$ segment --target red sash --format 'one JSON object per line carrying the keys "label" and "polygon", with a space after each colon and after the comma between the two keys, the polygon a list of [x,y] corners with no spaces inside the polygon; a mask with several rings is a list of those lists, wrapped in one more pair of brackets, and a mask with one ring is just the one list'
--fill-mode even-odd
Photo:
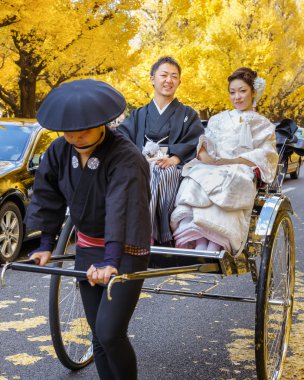
{"label": "red sash", "polygon": [[79,231],[77,231],[77,245],[82,248],[93,247],[104,247],[105,245],[104,238],[97,238],[91,237],[82,233]]}

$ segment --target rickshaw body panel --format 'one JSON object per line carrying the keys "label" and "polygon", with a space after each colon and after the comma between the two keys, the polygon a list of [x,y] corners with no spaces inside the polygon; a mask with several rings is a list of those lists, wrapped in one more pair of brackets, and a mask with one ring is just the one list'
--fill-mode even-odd
{"label": "rickshaw body panel", "polygon": [[292,214],[293,214],[293,209],[291,205],[290,200],[283,194],[276,194],[266,199],[264,204],[260,212],[257,222],[255,231],[255,235],[259,236],[260,238],[264,238],[271,235],[273,228],[274,223],[279,211],[285,210]]}
{"label": "rickshaw body panel", "polygon": [[[199,251],[191,249],[180,249],[169,247],[151,247],[151,255],[149,265],[150,268],[168,268],[202,264],[202,268],[206,267],[206,273],[218,274],[225,276],[243,274],[249,272],[250,268],[248,264],[247,256],[243,252],[237,257],[233,257],[228,251],[213,252]],[[212,266],[209,264],[215,264]]]}

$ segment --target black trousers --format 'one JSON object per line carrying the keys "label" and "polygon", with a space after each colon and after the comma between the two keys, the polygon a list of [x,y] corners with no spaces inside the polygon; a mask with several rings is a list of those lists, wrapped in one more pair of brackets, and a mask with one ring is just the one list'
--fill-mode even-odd
{"label": "black trousers", "polygon": [[[136,357],[127,335],[128,326],[138,300],[142,287],[143,281],[130,281],[123,283],[115,283],[112,289],[112,301],[107,301],[106,287],[97,285],[93,287],[86,281],[80,281],[80,291],[87,319],[92,331],[93,337],[93,344],[94,358],[98,373],[101,380],[137,380],[137,370]],[[125,253],[122,258],[119,273],[128,273],[147,269],[148,256],[132,256]],[[91,263],[96,262],[96,253],[97,248],[87,248],[83,249],[78,247],[76,258],[76,269],[86,270],[83,265],[85,260],[86,264],[85,267]],[[93,258],[95,255],[95,261],[91,262]],[[100,256],[100,250],[98,254]]]}

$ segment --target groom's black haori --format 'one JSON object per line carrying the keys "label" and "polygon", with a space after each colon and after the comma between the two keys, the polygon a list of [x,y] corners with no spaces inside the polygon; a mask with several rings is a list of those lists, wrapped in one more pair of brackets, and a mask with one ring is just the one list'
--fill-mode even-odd
{"label": "groom's black haori", "polygon": [[175,98],[161,115],[159,113],[153,100],[148,104],[133,111],[130,116],[120,124],[119,129],[123,134],[136,144],[141,152],[146,143],[148,138],[154,141],[162,141],[162,145],[167,147],[167,154],[171,156],[175,155],[179,157],[181,161],[179,165],[168,168],[164,170],[155,165],[151,168],[151,183],[150,183],[152,198],[150,205],[150,209],[152,228],[152,236],[157,242],[162,243],[167,242],[172,240],[172,235],[170,227],[170,215],[173,209],[176,195],[179,186],[181,169],[183,165],[195,157],[196,148],[199,136],[203,133],[204,129],[196,111],[192,108],[181,103]]}

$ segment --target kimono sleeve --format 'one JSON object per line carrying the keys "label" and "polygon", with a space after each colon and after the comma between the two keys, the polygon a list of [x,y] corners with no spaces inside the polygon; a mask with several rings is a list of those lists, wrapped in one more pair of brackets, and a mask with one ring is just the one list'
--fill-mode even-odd
{"label": "kimono sleeve", "polygon": [[209,119],[207,126],[204,131],[204,134],[200,136],[196,150],[196,155],[198,156],[202,147],[204,147],[207,152],[212,158],[216,158],[217,156],[215,141],[216,141],[216,136],[213,131],[218,125],[218,118],[216,114]]}
{"label": "kimono sleeve", "polygon": [[58,186],[58,164],[55,153],[55,145],[53,144],[46,152],[35,175],[35,179],[32,198],[27,210],[25,218],[26,228],[35,229],[55,235],[58,233],[64,220],[66,211],[66,201]]}
{"label": "kimono sleeve", "polygon": [[173,144],[169,144],[168,150],[169,156],[176,155],[181,159],[181,163],[184,164],[189,161],[195,157],[196,149],[200,136],[204,133],[204,129],[203,125],[198,116],[197,112],[189,107],[190,111],[186,117],[189,116],[187,121],[178,140]]}
{"label": "kimono sleeve", "polygon": [[255,125],[252,126],[252,131],[254,150],[240,154],[240,158],[241,157],[250,161],[254,163],[259,169],[261,173],[261,177],[263,182],[267,183],[271,183],[275,177],[278,160],[278,156],[276,148],[276,144],[275,129],[274,125],[267,119],[261,116],[258,116],[255,121]]}
{"label": "kimono sleeve", "polygon": [[139,247],[149,249],[150,245],[151,231],[149,205],[150,198],[149,169],[148,164],[139,152],[136,160],[128,160],[119,162],[113,165],[108,176],[108,182],[106,196],[105,239],[106,242],[114,241]]}

